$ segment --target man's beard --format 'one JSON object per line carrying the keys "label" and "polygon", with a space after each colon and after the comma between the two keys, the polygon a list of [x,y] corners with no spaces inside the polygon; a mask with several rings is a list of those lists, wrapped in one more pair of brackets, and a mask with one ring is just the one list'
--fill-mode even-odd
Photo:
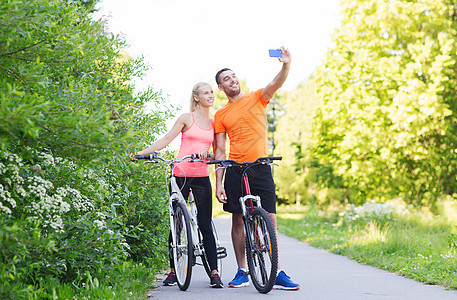
{"label": "man's beard", "polygon": [[240,95],[240,88],[239,86],[235,89],[230,89],[227,94],[227,96],[233,97],[238,95],[239,93]]}

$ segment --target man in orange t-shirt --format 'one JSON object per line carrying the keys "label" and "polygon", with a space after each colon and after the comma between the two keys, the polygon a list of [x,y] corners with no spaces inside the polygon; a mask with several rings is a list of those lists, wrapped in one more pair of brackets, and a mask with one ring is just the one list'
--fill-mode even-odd
{"label": "man in orange t-shirt", "polygon": [[[214,123],[216,138],[215,160],[226,159],[226,151],[225,147],[227,134],[230,142],[230,149],[229,158],[238,162],[251,162],[260,157],[267,156],[267,128],[266,107],[276,92],[284,83],[289,73],[291,58],[289,49],[281,48],[283,56],[278,59],[283,64],[281,69],[274,79],[264,88],[248,94],[241,93],[239,80],[233,71],[227,68],[220,70],[216,75],[216,80],[219,89],[225,93],[229,102],[215,114]],[[241,287],[250,285],[246,271],[245,254],[245,235],[241,207],[238,199],[242,196],[241,185],[241,171],[237,168],[230,168],[226,170],[225,179],[222,185],[225,170],[221,169],[216,172],[216,196],[219,201],[224,204],[224,210],[232,213],[232,241],[238,266],[238,270],[233,280],[229,283],[229,287]],[[259,165],[248,170],[251,191],[262,198],[262,207],[266,209],[270,216],[277,232],[275,187],[270,166],[266,165]],[[280,289],[295,290],[299,289],[299,285],[293,282],[283,270],[279,270],[274,287]]]}

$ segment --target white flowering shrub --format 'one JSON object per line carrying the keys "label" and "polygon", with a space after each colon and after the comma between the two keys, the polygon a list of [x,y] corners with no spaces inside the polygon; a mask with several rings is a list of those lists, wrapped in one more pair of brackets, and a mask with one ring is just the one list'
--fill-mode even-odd
{"label": "white flowering shrub", "polygon": [[24,189],[22,185],[24,183],[24,179],[19,175],[19,169],[23,166],[22,161],[17,155],[11,153],[1,152],[0,153],[0,211],[7,214],[11,214],[13,209],[15,209],[16,205],[16,201],[11,193],[15,190],[19,196],[25,197],[27,194]]}
{"label": "white flowering shrub", "polygon": [[[15,154],[7,152],[0,152],[0,173],[2,176],[0,183],[0,208],[2,212],[11,215],[16,207],[17,203],[16,199],[20,201],[23,206],[21,210],[27,213],[29,218],[34,220],[46,229],[62,231],[64,227],[61,216],[67,214],[72,209],[76,212],[86,212],[94,208],[94,202],[79,191],[69,186],[56,187],[47,177],[41,166],[52,173],[52,169],[57,170],[63,166],[71,166],[67,170],[75,169],[74,164],[67,162],[61,158],[55,158],[51,155],[46,153],[38,153],[37,158],[41,160],[41,164],[36,164],[29,166],[24,165],[23,160]],[[23,172],[29,167],[32,172]]]}
{"label": "white flowering shrub", "polygon": [[[0,276],[0,280],[11,281],[10,273],[17,281],[29,282],[31,277],[42,276],[51,276],[67,282],[82,281],[86,270],[107,272],[126,259],[131,259],[161,268],[166,261],[167,220],[166,215],[166,186],[161,182],[157,184],[139,185],[135,182],[154,182],[153,175],[146,173],[144,167],[130,163],[115,167],[109,164],[94,164],[91,168],[79,166],[73,162],[57,157],[46,151],[39,152],[28,148],[27,159],[13,153],[0,150],[0,225],[0,239],[3,255],[8,254],[6,272]],[[121,174],[131,173],[130,166],[139,172],[133,175],[134,180]],[[161,196],[152,197],[155,193]]]}
{"label": "white flowering shrub", "polygon": [[390,200],[383,203],[378,203],[373,200],[365,202],[362,206],[355,206],[354,204],[350,204],[346,205],[345,210],[338,215],[345,221],[351,222],[360,219],[390,219],[397,215],[402,215],[402,216],[410,214],[410,211],[403,201],[397,199],[395,200]]}

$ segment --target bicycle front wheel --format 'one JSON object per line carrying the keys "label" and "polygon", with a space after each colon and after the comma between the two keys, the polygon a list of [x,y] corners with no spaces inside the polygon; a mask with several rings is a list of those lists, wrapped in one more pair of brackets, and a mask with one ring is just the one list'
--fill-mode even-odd
{"label": "bicycle front wheel", "polygon": [[250,276],[255,287],[260,293],[266,293],[270,292],[274,285],[276,278],[278,263],[278,248],[276,235],[274,227],[270,217],[266,211],[262,208],[255,208],[251,214],[251,218],[247,220],[246,239],[246,252],[249,271]]}
{"label": "bicycle front wheel", "polygon": [[174,239],[175,245],[173,245],[173,257],[176,277],[179,288],[184,291],[189,287],[191,278],[193,257],[193,251],[191,229],[190,220],[186,206],[182,202],[177,202],[174,209],[173,223],[175,235]]}

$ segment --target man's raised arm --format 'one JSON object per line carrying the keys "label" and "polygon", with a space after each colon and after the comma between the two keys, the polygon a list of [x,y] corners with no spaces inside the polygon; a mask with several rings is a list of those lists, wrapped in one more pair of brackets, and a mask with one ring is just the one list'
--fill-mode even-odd
{"label": "man's raised arm", "polygon": [[266,86],[262,92],[262,96],[265,101],[270,101],[273,97],[276,92],[283,84],[287,78],[289,72],[291,60],[291,55],[289,50],[284,48],[285,47],[281,47],[282,55],[282,57],[279,57],[278,60],[284,64],[279,72],[271,82]]}

